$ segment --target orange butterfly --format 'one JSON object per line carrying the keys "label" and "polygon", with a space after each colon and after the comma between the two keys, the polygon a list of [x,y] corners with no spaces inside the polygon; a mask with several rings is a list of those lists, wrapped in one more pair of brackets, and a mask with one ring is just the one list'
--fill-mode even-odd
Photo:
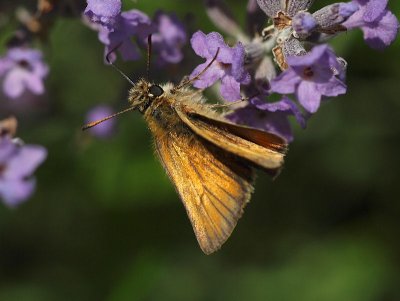
{"label": "orange butterfly", "polygon": [[130,108],[98,121],[85,125],[84,130],[118,115],[134,109],[142,113],[154,137],[155,147],[160,160],[177,191],[185,207],[200,246],[204,253],[209,254],[219,249],[232,233],[254,189],[254,167],[262,169],[273,175],[277,174],[282,165],[287,146],[285,140],[273,134],[260,130],[231,123],[214,110],[214,105],[206,104],[201,92],[187,87],[215,61],[218,51],[215,57],[204,71],[194,78],[186,81],[177,86],[170,83],[160,86],[143,79],[134,84],[129,93]]}

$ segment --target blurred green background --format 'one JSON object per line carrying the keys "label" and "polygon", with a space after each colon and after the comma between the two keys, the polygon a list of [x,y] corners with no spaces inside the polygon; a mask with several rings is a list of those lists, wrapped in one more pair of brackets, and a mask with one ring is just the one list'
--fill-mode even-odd
{"label": "blurred green background", "polygon": [[[291,144],[283,172],[275,181],[260,172],[254,196],[228,242],[214,255],[206,256],[200,250],[182,204],[153,153],[151,138],[141,115],[134,113],[119,117],[117,134],[109,140],[98,140],[80,132],[87,111],[96,104],[108,103],[117,110],[125,107],[129,84],[115,72],[103,64],[103,49],[95,32],[83,25],[79,18],[59,17],[51,29],[49,39],[42,47],[51,71],[46,83],[47,95],[25,107],[1,109],[1,118],[13,113],[19,118],[20,125],[18,135],[28,143],[41,144],[48,148],[49,158],[37,171],[37,192],[28,202],[13,211],[0,203],[0,300],[10,301],[91,300],[121,301],[130,300],[235,300],[311,301],[315,300],[350,301],[400,300],[400,203],[399,199],[400,137],[400,40],[383,52],[376,52],[366,46],[359,31],[344,34],[333,41],[337,53],[348,61],[348,94],[326,102],[303,130],[295,125],[295,141]],[[139,8],[151,16],[158,7],[167,11],[176,11],[192,31],[200,29],[206,32],[216,30],[207,18],[201,1],[139,1],[124,1],[124,8]],[[154,78],[156,82],[176,81],[193,69],[199,62],[187,44],[185,50],[187,57],[183,63],[158,72],[154,67]],[[6,40],[16,25],[14,18],[6,19],[17,5],[32,5],[35,1],[2,1],[0,24],[0,41]],[[139,62],[117,63],[134,79],[144,74],[144,60]],[[239,20],[244,23],[246,1],[227,1]],[[391,0],[389,5],[399,18],[400,1]],[[313,10],[332,1],[318,1]],[[0,99],[3,104],[10,100]]]}

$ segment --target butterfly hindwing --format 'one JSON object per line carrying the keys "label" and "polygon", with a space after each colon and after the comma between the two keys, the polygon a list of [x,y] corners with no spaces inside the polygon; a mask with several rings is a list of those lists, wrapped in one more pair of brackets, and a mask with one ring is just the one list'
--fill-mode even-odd
{"label": "butterfly hindwing", "polygon": [[161,161],[181,198],[191,222],[201,248],[207,255],[219,249],[232,233],[253,190],[253,182],[254,174],[252,168],[240,158],[223,151],[202,138],[192,134],[188,135],[171,132],[155,140],[156,149]]}

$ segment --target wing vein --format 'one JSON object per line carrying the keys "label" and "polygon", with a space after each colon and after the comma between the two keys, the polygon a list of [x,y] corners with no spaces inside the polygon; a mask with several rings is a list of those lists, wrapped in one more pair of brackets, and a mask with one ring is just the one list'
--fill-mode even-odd
{"label": "wing vein", "polygon": [[[215,234],[220,237],[222,238],[218,232],[217,231],[218,227],[216,226],[214,221],[211,217],[210,214],[206,208],[206,206],[203,206],[204,209],[203,211],[203,215],[206,215],[208,219],[213,226],[212,228]],[[203,177],[191,160],[188,160],[192,167],[195,173],[202,183],[203,181],[204,183],[204,179]],[[201,195],[200,199],[201,199],[203,205],[204,205],[204,200],[203,196],[205,195],[204,192]],[[215,204],[208,198],[211,204],[215,207]],[[205,185],[202,185],[203,189],[203,190],[207,189]],[[218,213],[222,216],[222,213],[216,208]],[[223,229],[224,234],[226,234],[224,230]]]}
{"label": "wing vein", "polygon": [[[196,204],[196,208],[198,212],[199,213],[208,220],[212,227],[211,227],[216,237],[221,237],[220,233],[217,232],[217,228],[213,220],[210,216],[208,211],[206,210],[204,205],[203,208],[205,210],[199,210],[199,206],[197,205]],[[200,198],[201,202],[202,204],[203,202],[203,197],[204,193],[199,193],[195,186],[193,181],[189,181],[192,188]],[[196,168],[191,160],[187,160],[187,161],[192,167],[200,181],[203,179]],[[173,149],[178,156],[179,156],[179,152],[176,147],[175,143],[172,144]],[[212,238],[205,232],[210,242],[212,241]],[[182,155],[181,158],[182,160]]]}

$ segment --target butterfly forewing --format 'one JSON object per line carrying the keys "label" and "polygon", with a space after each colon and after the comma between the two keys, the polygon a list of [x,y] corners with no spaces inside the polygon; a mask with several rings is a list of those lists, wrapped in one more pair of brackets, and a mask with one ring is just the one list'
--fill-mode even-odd
{"label": "butterfly forewing", "polygon": [[210,116],[202,115],[198,113],[192,113],[188,116],[193,120],[198,120],[221,129],[223,129],[231,134],[236,135],[244,139],[266,148],[283,154],[286,153],[287,147],[286,141],[282,138],[272,133],[267,132],[257,129],[249,127],[239,125],[231,123],[229,121],[222,119],[211,118]]}
{"label": "butterfly forewing", "polygon": [[276,135],[251,128],[237,125],[202,114],[200,112],[192,113],[187,112],[183,109],[177,108],[177,112],[182,121],[188,126],[197,134],[228,152],[232,153],[253,163],[257,166],[273,173],[277,171],[281,168],[286,150],[286,144],[284,140]]}
{"label": "butterfly forewing", "polygon": [[209,254],[219,249],[228,238],[236,225],[245,205],[249,200],[253,188],[252,184],[254,176],[252,168],[240,158],[218,148],[197,135],[182,135],[175,132],[171,132],[161,137],[155,137],[156,149],[161,161],[180,196],[184,204],[200,246],[205,253]]}

